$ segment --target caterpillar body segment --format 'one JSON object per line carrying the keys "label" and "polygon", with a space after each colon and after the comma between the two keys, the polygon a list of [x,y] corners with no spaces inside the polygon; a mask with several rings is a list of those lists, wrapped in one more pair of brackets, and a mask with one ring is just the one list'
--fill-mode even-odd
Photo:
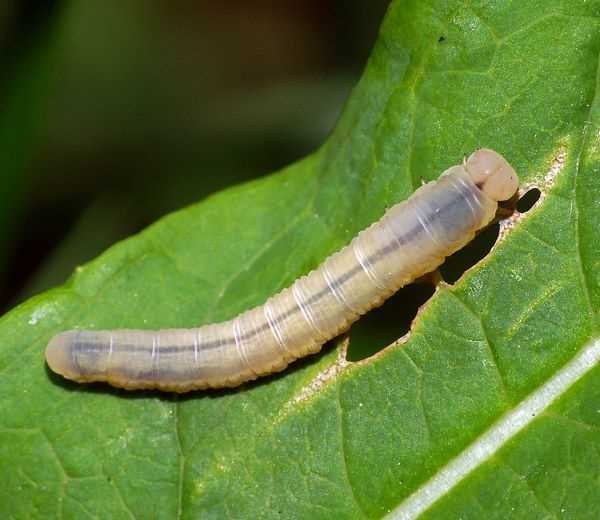
{"label": "caterpillar body segment", "polygon": [[495,217],[498,201],[509,199],[518,189],[518,177],[506,160],[494,151],[484,149],[474,152],[464,164],[450,168],[436,181],[423,185],[407,200],[390,208],[380,220],[361,232],[345,247],[325,260],[318,268],[295,281],[293,285],[268,299],[264,305],[251,309],[228,321],[192,329],[88,331],[78,330],[64,332],[52,338],[46,350],[46,360],[51,369],[69,379],[80,382],[104,381],[114,386],[129,389],[155,389],[178,392],[209,388],[232,387],[261,376],[281,370],[294,360],[319,351],[324,343],[347,329],[361,315],[382,302],[401,287],[439,266],[445,258],[465,245]]}

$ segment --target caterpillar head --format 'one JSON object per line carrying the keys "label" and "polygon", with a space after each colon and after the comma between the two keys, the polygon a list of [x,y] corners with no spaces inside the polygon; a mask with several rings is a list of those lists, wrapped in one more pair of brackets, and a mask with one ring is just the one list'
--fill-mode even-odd
{"label": "caterpillar head", "polygon": [[473,181],[487,196],[496,201],[504,201],[510,199],[517,191],[519,184],[519,180],[515,171],[502,155],[490,149],[480,149],[472,153],[469,158],[465,161],[464,166]]}

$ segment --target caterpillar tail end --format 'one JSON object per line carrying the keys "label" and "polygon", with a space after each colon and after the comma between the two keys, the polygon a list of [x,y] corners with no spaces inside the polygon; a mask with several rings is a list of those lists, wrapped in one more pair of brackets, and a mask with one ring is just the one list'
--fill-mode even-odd
{"label": "caterpillar tail end", "polygon": [[72,380],[79,381],[78,372],[72,354],[72,346],[74,339],[74,331],[68,331],[59,334],[53,337],[47,346],[45,352],[46,363],[52,371],[68,379]]}

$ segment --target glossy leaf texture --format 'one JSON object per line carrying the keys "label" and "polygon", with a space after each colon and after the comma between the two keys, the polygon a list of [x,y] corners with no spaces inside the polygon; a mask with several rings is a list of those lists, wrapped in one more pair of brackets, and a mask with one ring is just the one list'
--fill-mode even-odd
{"label": "glossy leaf texture", "polygon": [[[317,153],[275,175],[226,191],[169,216],[79,269],[66,285],[29,300],[0,319],[0,512],[3,517],[34,518],[377,518],[397,512],[454,458],[481,444],[482,436],[535,393],[597,337],[600,293],[600,100],[597,95],[600,42],[600,1],[413,1],[392,1],[368,64],[333,134]],[[340,362],[344,341],[278,375],[231,391],[195,393],[184,397],[115,391],[102,386],[77,386],[48,373],[42,353],[50,336],[68,328],[155,328],[192,326],[228,318],[264,300],[316,265],[397,202],[477,147],[494,147],[512,162],[526,185],[538,186],[543,196],[533,210],[505,225],[493,252],[452,286],[441,286],[421,311],[407,340],[359,363]],[[600,369],[593,365],[503,445],[480,460],[423,513],[429,518],[597,518],[600,513]]]}

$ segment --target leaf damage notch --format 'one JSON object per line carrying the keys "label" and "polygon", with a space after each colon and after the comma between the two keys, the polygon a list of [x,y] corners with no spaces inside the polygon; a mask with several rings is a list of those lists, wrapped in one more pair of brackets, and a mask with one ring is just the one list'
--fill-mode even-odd
{"label": "leaf damage notch", "polygon": [[[519,191],[516,209],[510,216],[500,221],[500,232],[495,246],[506,238],[512,229],[522,221],[532,209],[539,207],[543,202],[548,192],[554,185],[558,176],[565,166],[568,156],[566,143],[561,143],[555,153],[546,172],[538,183],[527,183],[522,186]],[[534,203],[530,205],[526,205],[524,211],[519,211],[518,204],[534,190],[539,194]]]}
{"label": "leaf damage notch", "polygon": [[306,385],[288,401],[284,404],[274,421],[276,423],[284,419],[298,404],[310,399],[321,391],[325,387],[335,380],[345,369],[353,363],[346,359],[346,354],[349,341],[347,334],[338,348],[338,354],[334,363],[320,372]]}
{"label": "leaf damage notch", "polygon": [[564,143],[559,146],[558,150],[553,159],[551,163],[550,167],[544,176],[543,181],[543,186],[547,192],[554,184],[555,180],[558,175],[564,168],[566,162],[567,156],[567,148]]}

